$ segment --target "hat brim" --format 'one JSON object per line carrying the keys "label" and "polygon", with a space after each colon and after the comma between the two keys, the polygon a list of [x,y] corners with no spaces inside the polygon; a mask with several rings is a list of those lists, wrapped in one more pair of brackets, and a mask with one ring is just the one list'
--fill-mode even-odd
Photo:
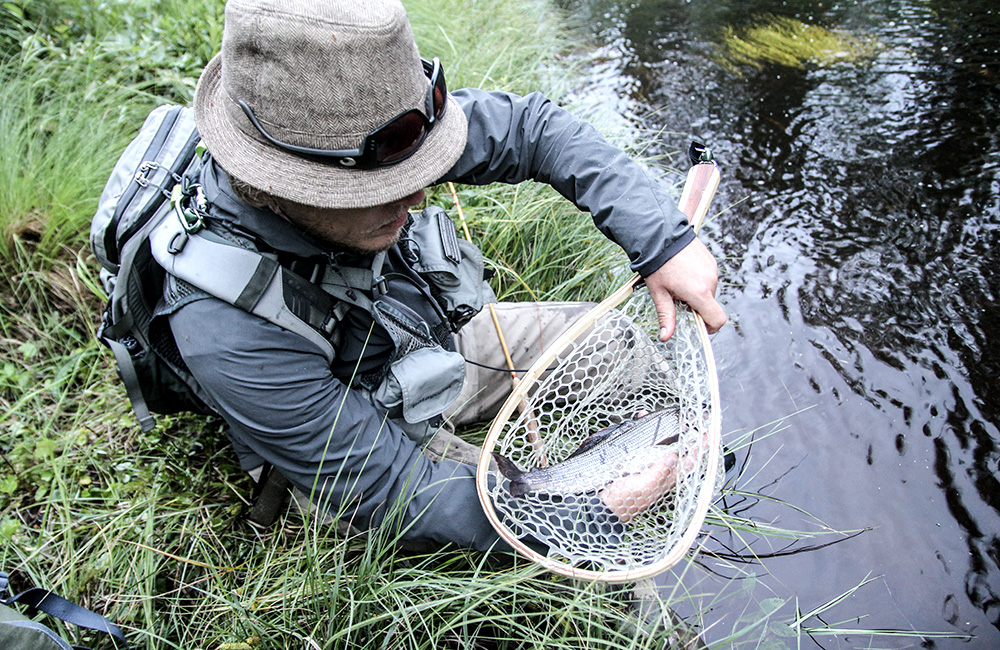
{"label": "hat brim", "polygon": [[194,99],[195,120],[202,139],[217,162],[229,173],[243,181],[272,195],[306,205],[322,208],[360,208],[391,203],[423,189],[442,177],[456,162],[464,150],[467,136],[467,120],[456,100],[449,95],[447,108],[443,117],[428,134],[425,141],[415,153],[400,163],[370,170],[352,170],[298,156],[250,136],[230,120],[225,107],[231,100],[222,86],[222,55],[216,55],[205,68],[199,80]]}

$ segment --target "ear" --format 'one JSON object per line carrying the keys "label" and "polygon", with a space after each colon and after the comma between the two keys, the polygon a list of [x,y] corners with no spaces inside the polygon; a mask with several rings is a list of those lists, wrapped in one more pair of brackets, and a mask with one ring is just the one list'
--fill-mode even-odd
{"label": "ear", "polygon": [[262,197],[265,207],[269,209],[280,217],[290,222],[292,221],[286,214],[277,198],[271,195],[265,194]]}

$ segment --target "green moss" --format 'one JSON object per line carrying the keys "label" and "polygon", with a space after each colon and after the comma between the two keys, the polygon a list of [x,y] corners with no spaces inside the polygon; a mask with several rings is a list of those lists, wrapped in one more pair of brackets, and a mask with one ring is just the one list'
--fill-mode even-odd
{"label": "green moss", "polygon": [[760,69],[767,65],[778,65],[795,68],[822,67],[843,63],[855,63],[870,60],[879,49],[879,44],[872,39],[832,30],[816,25],[809,25],[792,18],[767,14],[759,17],[751,26],[741,28],[727,27],[723,32],[717,55],[718,60],[724,67],[737,72],[746,67]]}

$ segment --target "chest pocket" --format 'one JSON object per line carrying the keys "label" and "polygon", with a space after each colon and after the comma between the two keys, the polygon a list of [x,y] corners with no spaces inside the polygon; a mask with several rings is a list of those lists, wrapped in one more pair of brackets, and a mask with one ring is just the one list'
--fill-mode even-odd
{"label": "chest pocket", "polygon": [[488,303],[496,301],[496,297],[486,280],[484,257],[478,248],[470,242],[458,238],[454,224],[443,209],[437,206],[430,206],[414,217],[405,237],[400,242],[400,247],[408,263],[430,286],[432,294],[450,321],[452,331],[456,332]]}
{"label": "chest pocket", "polygon": [[430,431],[428,425],[446,410],[458,397],[465,379],[465,360],[459,353],[444,349],[431,333],[427,323],[405,305],[385,295],[373,303],[373,316],[392,338],[396,347],[396,354],[380,384],[371,394],[373,402],[385,409],[389,416],[399,422],[406,432],[420,443]]}

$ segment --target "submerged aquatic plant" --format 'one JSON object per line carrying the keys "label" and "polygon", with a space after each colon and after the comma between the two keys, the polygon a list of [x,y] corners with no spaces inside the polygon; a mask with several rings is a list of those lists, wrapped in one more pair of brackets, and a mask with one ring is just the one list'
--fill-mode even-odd
{"label": "submerged aquatic plant", "polygon": [[846,32],[833,30],[817,25],[810,25],[789,17],[766,14],[761,16],[751,25],[744,27],[725,27],[717,51],[717,58],[721,65],[735,72],[746,66],[760,69],[769,64],[773,64],[796,68],[803,68],[808,66],[823,67],[845,62],[858,62],[870,59],[879,50],[879,44],[874,39],[856,36]]}

